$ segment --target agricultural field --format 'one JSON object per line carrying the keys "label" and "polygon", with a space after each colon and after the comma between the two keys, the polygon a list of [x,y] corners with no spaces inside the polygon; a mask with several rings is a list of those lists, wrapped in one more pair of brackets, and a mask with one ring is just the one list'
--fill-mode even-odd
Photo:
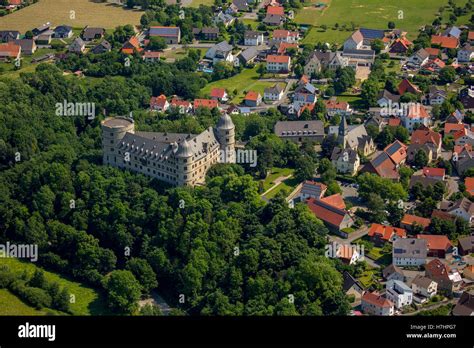
{"label": "agricultural field", "polygon": [[251,90],[258,91],[263,97],[264,89],[272,86],[276,83],[268,81],[263,81],[259,80],[259,75],[256,70],[256,67],[250,69],[245,69],[240,73],[230,78],[217,81],[210,83],[204,87],[201,91],[202,96],[208,95],[213,88],[225,88],[230,94],[235,90],[238,92],[232,100],[232,103],[240,103],[243,99],[245,97],[245,93]]}
{"label": "agricultural field", "polygon": [[47,314],[43,311],[37,310],[29,306],[5,289],[0,289],[0,316],[33,316],[44,315]]}
{"label": "agricultural field", "polygon": [[[186,7],[192,7],[196,8],[200,6],[201,5],[211,6],[214,5],[214,0],[194,0],[188,1],[190,0],[184,0],[183,3]],[[188,6],[187,3],[190,2],[190,3]]]}
{"label": "agricultural field", "polygon": [[[433,21],[438,10],[442,6],[447,5],[447,0],[433,0],[429,1],[417,0],[400,0],[396,2],[388,3],[383,0],[330,0],[324,8],[318,8],[313,4],[298,11],[295,17],[295,21],[300,24],[305,24],[319,27],[313,27],[303,41],[303,43],[325,42],[341,44],[351,34],[353,27],[363,26],[378,29],[386,29],[389,21],[395,22],[397,28],[402,28],[408,32],[408,38],[413,39],[417,34],[419,27],[423,24],[428,24]],[[465,3],[465,0],[459,0],[455,2],[459,4]],[[322,25],[328,26],[326,30],[321,29]],[[449,15],[446,10],[444,15]]]}
{"label": "agricultural field", "polygon": [[[17,30],[23,33],[47,22],[51,22],[53,26],[64,24],[69,25],[75,28],[84,28],[86,25],[103,27],[107,29],[111,29],[121,25],[129,24],[138,25],[143,12],[134,10],[127,10],[120,6],[109,4],[98,3],[88,0],[39,0],[39,2],[8,15],[0,19],[0,30]],[[71,19],[71,11],[74,11],[75,18]]]}
{"label": "agricultural field", "polygon": [[[103,315],[109,312],[102,294],[93,289],[78,282],[70,280],[57,274],[45,271],[45,277],[47,281],[59,283],[60,287],[66,287],[70,293],[75,295],[76,302],[71,304],[70,307],[73,315]],[[17,274],[21,274],[25,272],[32,274],[38,266],[31,263],[9,258],[0,258],[0,265],[7,265],[11,270]],[[17,315],[25,315],[30,310],[35,311],[13,295],[7,291],[2,291],[0,294],[0,315],[9,315],[2,310],[2,302],[9,301],[13,296],[16,300],[16,307],[8,305],[9,309],[16,308],[20,311]],[[36,315],[41,315],[48,311],[55,311],[51,310],[44,310],[42,311],[37,311]]]}

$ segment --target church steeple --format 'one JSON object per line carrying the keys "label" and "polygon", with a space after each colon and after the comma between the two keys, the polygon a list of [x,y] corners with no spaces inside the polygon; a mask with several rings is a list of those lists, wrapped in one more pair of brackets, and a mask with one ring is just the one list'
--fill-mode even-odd
{"label": "church steeple", "polygon": [[344,149],[346,146],[346,139],[348,132],[348,127],[345,114],[344,112],[341,118],[341,121],[339,125],[338,136],[338,142]]}

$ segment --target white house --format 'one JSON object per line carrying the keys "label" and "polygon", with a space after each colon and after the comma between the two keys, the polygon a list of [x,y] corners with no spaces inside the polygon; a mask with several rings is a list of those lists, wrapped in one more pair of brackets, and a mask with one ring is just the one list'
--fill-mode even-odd
{"label": "white house", "polygon": [[398,280],[389,280],[386,285],[386,295],[387,299],[391,301],[397,309],[399,309],[409,305],[413,302],[413,290],[404,283]]}
{"label": "white house", "polygon": [[474,47],[473,47],[468,43],[467,43],[458,51],[457,56],[458,62],[470,62],[474,57]]}
{"label": "white house", "polygon": [[267,88],[264,89],[264,99],[268,101],[279,101],[283,97],[284,91],[284,90],[281,85],[277,84],[274,85],[274,86]]}
{"label": "white house", "polygon": [[431,118],[424,106],[419,103],[415,103],[408,105],[408,109],[403,114],[401,118],[404,127],[411,133],[417,128],[421,125],[426,126],[424,127],[429,127],[431,123]]}
{"label": "white house", "polygon": [[414,294],[416,295],[420,295],[424,297],[429,298],[433,297],[437,292],[437,283],[431,279],[430,278],[419,275],[413,279],[411,286]]}
{"label": "white house", "polygon": [[409,57],[408,62],[410,64],[418,68],[420,68],[429,62],[429,52],[422,48]]}
{"label": "white house", "polygon": [[361,308],[363,313],[372,315],[383,316],[394,316],[394,306],[392,302],[386,298],[375,292],[373,293],[365,292],[361,299]]}
{"label": "white house", "polygon": [[266,60],[267,62],[266,67],[268,72],[279,73],[285,73],[290,71],[291,67],[291,60],[290,56],[278,55],[268,55]]}
{"label": "white house", "polygon": [[234,60],[234,56],[232,52],[233,47],[228,43],[225,41],[223,41],[209,48],[205,55],[206,58],[211,59],[213,60],[213,64],[217,64],[216,63],[221,61],[228,62],[232,63]]}
{"label": "white house", "polygon": [[363,36],[359,29],[357,30],[345,41],[343,47],[344,51],[351,50],[357,50],[362,48],[363,44]]}
{"label": "white house", "polygon": [[394,241],[393,244],[392,254],[393,258],[393,264],[396,266],[420,266],[426,263],[428,248],[426,240],[422,239],[410,238],[399,238]]}
{"label": "white house", "polygon": [[249,30],[244,32],[244,45],[247,46],[257,46],[263,44],[264,40],[264,37],[262,32],[254,31],[249,31]]}

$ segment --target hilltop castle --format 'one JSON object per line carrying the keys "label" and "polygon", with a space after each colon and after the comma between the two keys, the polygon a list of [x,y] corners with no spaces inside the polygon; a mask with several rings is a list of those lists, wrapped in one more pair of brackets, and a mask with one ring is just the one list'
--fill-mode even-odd
{"label": "hilltop castle", "polygon": [[108,118],[101,122],[102,135],[103,163],[120,168],[126,168],[158,179],[177,186],[193,186],[203,184],[208,170],[214,164],[219,162],[230,163],[235,163],[235,127],[229,115],[223,114],[220,118],[215,128],[210,127],[199,135],[191,134],[147,132],[135,131],[133,119],[122,117]]}

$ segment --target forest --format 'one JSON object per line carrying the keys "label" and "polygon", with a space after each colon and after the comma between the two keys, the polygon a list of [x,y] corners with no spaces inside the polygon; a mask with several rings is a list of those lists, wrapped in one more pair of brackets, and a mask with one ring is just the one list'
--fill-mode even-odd
{"label": "forest", "polygon": [[[217,113],[203,110],[194,117],[150,116],[143,109],[150,95],[168,87],[184,99],[196,87],[179,89],[173,80],[180,72],[179,67],[157,67],[147,74],[124,77],[106,77],[94,84],[88,84],[79,79],[65,75],[53,65],[40,65],[35,73],[23,73],[20,79],[0,81],[0,130],[0,243],[9,242],[37,244],[40,251],[39,264],[47,270],[69,275],[105,292],[111,309],[118,314],[138,314],[138,300],[157,290],[175,310],[174,314],[208,315],[343,315],[349,312],[349,301],[342,289],[341,262],[324,257],[327,229],[303,204],[290,209],[284,199],[278,196],[266,204],[260,199],[256,174],[235,165],[219,165],[209,171],[206,186],[193,188],[174,188],[138,174],[102,166],[100,121],[105,115],[120,115],[132,112],[139,128],[143,130],[198,131],[216,123]],[[262,137],[272,138],[271,125],[282,116],[271,110],[270,121],[256,115],[247,120],[235,118],[239,139],[248,139],[259,130],[262,134],[251,139],[250,144],[263,150],[267,165],[282,162],[289,163],[294,147],[275,139],[266,145]],[[96,103],[96,110],[104,110],[94,119],[55,115],[55,104],[64,100]],[[193,85],[191,73],[184,81]],[[311,157],[310,150],[300,156]]]}

